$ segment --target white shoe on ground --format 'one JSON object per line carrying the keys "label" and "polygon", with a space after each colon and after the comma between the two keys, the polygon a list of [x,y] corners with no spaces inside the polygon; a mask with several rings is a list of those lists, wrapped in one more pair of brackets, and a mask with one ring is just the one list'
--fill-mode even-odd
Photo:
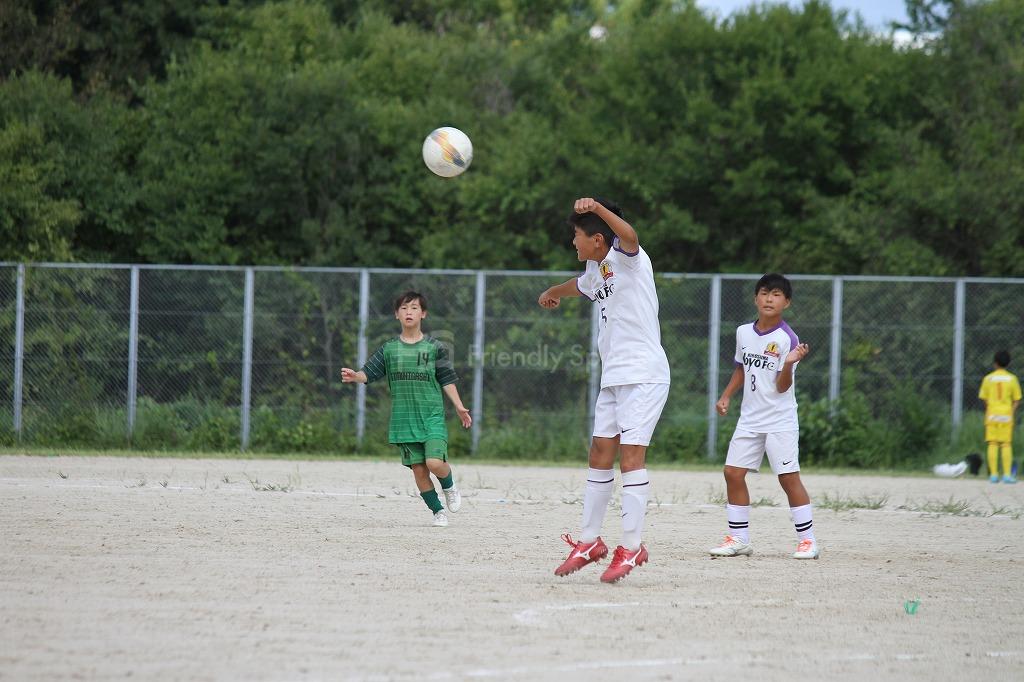
{"label": "white shoe on ground", "polygon": [[799,541],[797,549],[793,556],[796,559],[819,559],[819,550],[814,539],[804,539]]}
{"label": "white shoe on ground", "polygon": [[709,550],[710,554],[714,557],[731,557],[743,555],[749,556],[753,554],[752,546],[749,542],[745,542],[735,536],[727,535],[722,544]]}

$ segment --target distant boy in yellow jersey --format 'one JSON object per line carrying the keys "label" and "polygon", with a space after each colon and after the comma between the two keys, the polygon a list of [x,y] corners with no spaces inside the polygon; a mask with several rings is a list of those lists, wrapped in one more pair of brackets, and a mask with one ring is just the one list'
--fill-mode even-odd
{"label": "distant boy in yellow jersey", "polygon": [[1006,369],[1010,362],[1010,355],[1006,350],[996,352],[994,359],[995,370],[983,378],[978,397],[986,404],[985,425],[985,439],[988,444],[988,465],[991,483],[999,483],[998,455],[1001,451],[1004,483],[1015,483],[1016,479],[1012,476],[1012,438],[1014,423],[1014,414],[1022,398],[1021,388],[1017,377]]}

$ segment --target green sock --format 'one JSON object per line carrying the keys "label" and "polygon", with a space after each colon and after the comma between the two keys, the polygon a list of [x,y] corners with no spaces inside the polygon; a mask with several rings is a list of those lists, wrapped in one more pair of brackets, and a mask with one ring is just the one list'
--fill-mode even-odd
{"label": "green sock", "polygon": [[443,510],[443,507],[439,500],[436,490],[432,489],[425,492],[421,492],[420,494],[424,501],[433,513]]}
{"label": "green sock", "polygon": [[448,476],[442,478],[438,476],[438,479],[440,482],[442,489],[446,490],[451,489],[454,485],[453,475],[453,471],[450,469]]}

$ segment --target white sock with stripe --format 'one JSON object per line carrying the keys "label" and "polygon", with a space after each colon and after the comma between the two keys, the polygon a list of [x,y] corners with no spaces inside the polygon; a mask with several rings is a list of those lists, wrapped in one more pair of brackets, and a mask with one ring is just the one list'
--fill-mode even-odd
{"label": "white sock with stripe", "polygon": [[583,509],[583,516],[580,540],[587,543],[593,542],[600,536],[604,518],[613,493],[614,481],[614,469],[604,470],[589,468],[584,496]]}
{"label": "white sock with stripe", "polygon": [[729,529],[729,535],[741,540],[745,543],[749,543],[749,516],[751,507],[749,505],[745,506],[733,505],[727,503],[727,517]]}
{"label": "white sock with stripe", "polygon": [[794,524],[799,540],[809,539],[813,540],[814,538],[812,519],[812,505],[808,504],[802,506],[790,508]]}
{"label": "white sock with stripe", "polygon": [[623,530],[623,547],[631,551],[639,549],[641,542],[650,488],[648,475],[646,468],[622,473],[622,499],[621,503]]}

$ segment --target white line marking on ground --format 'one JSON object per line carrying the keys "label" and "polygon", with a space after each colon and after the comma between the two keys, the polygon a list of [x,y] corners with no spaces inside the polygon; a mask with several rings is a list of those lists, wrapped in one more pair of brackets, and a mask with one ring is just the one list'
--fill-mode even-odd
{"label": "white line marking on ground", "polygon": [[[784,665],[790,661],[789,656],[769,657],[731,657],[725,658],[703,657],[596,661],[497,668],[481,668],[455,672],[441,672],[426,676],[427,680],[442,680],[472,678],[504,678],[556,672],[568,673],[597,670],[666,667],[721,665],[726,666],[768,664]],[[879,655],[868,653],[852,653],[847,655],[818,658],[819,662],[845,663],[887,661],[895,661],[911,663],[941,657],[922,653],[906,653],[890,655]],[[1003,658],[1021,657],[1022,651],[986,652],[985,656]]]}
{"label": "white line marking on ground", "polygon": [[[221,487],[218,483],[211,487],[166,485],[136,485],[127,480],[123,483],[91,484],[38,482],[15,478],[0,478],[0,484],[17,487],[44,489],[69,488],[92,489],[125,489],[148,491],[172,490],[177,491],[212,492],[216,491],[249,493],[255,491],[249,486],[242,486],[235,482],[233,487]],[[290,489],[286,491],[266,491],[298,495],[329,497],[365,497],[383,499],[402,500],[412,498],[412,494],[396,493],[390,488],[385,492],[350,492]],[[463,498],[470,501],[520,505],[535,505],[547,502],[554,504],[561,500],[538,500],[518,498],[487,498],[464,493]],[[905,509],[851,509],[847,513],[908,514],[922,516],[935,516],[944,514],[937,512],[916,511]],[[724,506],[701,503],[660,503],[649,502],[649,508],[668,507],[692,507],[698,509],[708,509],[721,510]],[[1019,520],[1011,515],[998,514],[989,516],[966,515],[965,517]],[[769,508],[775,511],[789,513],[789,508],[781,507]],[[830,510],[819,510],[820,515]]]}
{"label": "white line marking on ground", "polygon": [[[590,603],[559,605],[544,605],[543,610],[548,611],[567,611],[581,609],[610,609],[634,606],[639,606],[641,602],[630,602],[626,603]],[[514,619],[522,624],[547,626],[539,621],[541,614],[541,609],[535,608],[529,608],[518,612],[513,615]]]}

